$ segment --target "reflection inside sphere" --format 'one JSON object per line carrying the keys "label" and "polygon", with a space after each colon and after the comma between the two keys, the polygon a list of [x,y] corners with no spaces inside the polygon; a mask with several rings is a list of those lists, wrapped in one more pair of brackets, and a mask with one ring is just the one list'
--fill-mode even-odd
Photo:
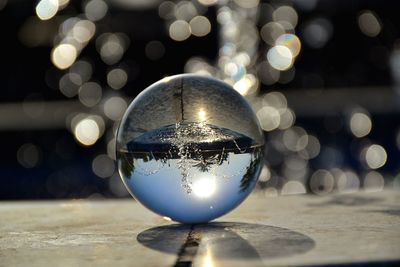
{"label": "reflection inside sphere", "polygon": [[151,210],[163,216],[169,217],[173,220],[188,223],[206,222],[222,215],[239,205],[248,195],[256,184],[262,164],[263,137],[255,115],[245,100],[233,89],[224,83],[213,79],[195,75],[178,75],[163,80],[151,86],[141,93],[132,103],[122,119],[117,140],[117,153],[119,169],[123,182],[134,197]]}

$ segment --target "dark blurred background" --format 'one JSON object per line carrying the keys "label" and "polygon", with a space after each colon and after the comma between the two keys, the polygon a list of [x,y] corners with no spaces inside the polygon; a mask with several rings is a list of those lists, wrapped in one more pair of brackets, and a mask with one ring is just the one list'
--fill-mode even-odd
{"label": "dark blurred background", "polygon": [[222,0],[163,1],[159,0],[42,0],[38,1],[0,0],[0,145],[0,199],[22,199],[123,197],[129,195],[120,180],[115,164],[115,134],[120,118],[132,99],[149,85],[168,75],[189,72],[214,76],[230,84],[250,101],[266,134],[266,161],[255,193],[271,196],[282,194],[312,193],[322,195],[334,192],[379,191],[385,188],[400,189],[400,34],[399,1],[361,0],[357,1],[299,0],[288,1]]}

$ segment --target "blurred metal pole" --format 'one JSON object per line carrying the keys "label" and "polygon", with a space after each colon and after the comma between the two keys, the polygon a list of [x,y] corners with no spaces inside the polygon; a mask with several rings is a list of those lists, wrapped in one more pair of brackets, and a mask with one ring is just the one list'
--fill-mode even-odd
{"label": "blurred metal pole", "polygon": [[[372,114],[400,114],[400,101],[395,91],[389,88],[379,87],[364,87],[362,88],[308,89],[296,89],[281,92],[286,96],[289,105],[298,116],[309,117],[319,117],[335,113],[341,113],[358,106],[364,108]],[[68,122],[68,118],[81,113],[86,113],[105,117],[101,105],[95,109],[91,109],[83,106],[79,101],[48,101],[46,102],[32,102],[4,103],[0,104],[0,131],[7,130],[42,129],[56,129],[69,128]],[[126,102],[128,103],[133,99],[125,98]]]}
{"label": "blurred metal pole", "polygon": [[324,116],[330,113],[340,113],[352,108],[359,106],[365,109],[372,114],[398,114],[400,111],[400,100],[393,89],[382,87],[363,87],[361,88],[347,88],[298,90],[294,89],[289,91],[282,92],[286,97],[289,105],[294,111],[297,116],[314,117]]}

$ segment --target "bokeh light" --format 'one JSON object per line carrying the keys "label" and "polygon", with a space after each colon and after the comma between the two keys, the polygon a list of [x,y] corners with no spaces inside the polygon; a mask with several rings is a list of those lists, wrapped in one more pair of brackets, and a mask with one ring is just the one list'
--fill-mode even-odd
{"label": "bokeh light", "polygon": [[385,165],[385,164],[387,160],[387,155],[386,151],[382,146],[375,144],[374,144],[364,149],[365,159],[365,161],[369,168],[373,169],[377,169],[380,168]]}
{"label": "bokeh light", "polygon": [[268,182],[266,181],[270,180],[271,176],[271,172],[268,166],[266,165],[264,165],[262,169],[259,177],[259,181],[262,182]]}
{"label": "bokeh light", "polygon": [[260,33],[262,40],[268,44],[271,45],[275,45],[276,40],[281,36],[285,34],[286,32],[283,26],[280,24],[276,22],[268,22],[261,28]]}
{"label": "bokeh light", "polygon": [[277,22],[284,21],[289,22],[292,28],[296,27],[298,20],[298,15],[296,11],[292,7],[288,6],[280,6],[273,12],[272,16],[274,21]]}
{"label": "bokeh light", "polygon": [[199,2],[200,3],[206,6],[209,6],[214,5],[218,3],[218,0],[198,0]]}
{"label": "bokeh light", "polygon": [[78,42],[82,43],[86,43],[91,40],[95,33],[96,27],[94,23],[88,20],[80,20],[73,26],[72,31],[72,35]]}
{"label": "bokeh light", "polygon": [[36,13],[38,17],[42,20],[48,20],[55,16],[59,8],[59,0],[40,0],[36,6]]}
{"label": "bokeh light", "polygon": [[335,184],[335,180],[333,175],[328,171],[323,169],[320,169],[313,173],[313,174],[310,179],[310,188],[313,193],[320,195],[324,195],[332,192],[334,188]]}
{"label": "bokeh light", "polygon": [[364,190],[368,192],[373,192],[382,191],[384,187],[384,180],[383,175],[376,171],[370,171],[372,172],[368,172],[365,176],[363,184],[364,184]]}
{"label": "bokeh light", "polygon": [[266,85],[271,85],[279,81],[280,75],[280,71],[279,71],[274,68],[272,68],[268,61],[262,61],[262,62],[258,64],[257,72],[261,82]]}
{"label": "bokeh light", "polygon": [[69,67],[74,63],[76,59],[78,54],[77,50],[74,45],[68,44],[60,44],[54,48],[51,55],[51,59],[53,63],[57,68],[61,69],[65,69]]}
{"label": "bokeh light", "polygon": [[90,118],[87,118],[83,119],[77,123],[74,129],[74,133],[76,140],[80,142],[81,144],[86,146],[90,146],[96,143],[100,136],[100,128],[98,124],[94,119]]}
{"label": "bokeh light", "polygon": [[293,62],[293,55],[290,49],[285,46],[279,45],[273,47],[268,51],[267,56],[268,61],[272,67],[280,71],[289,69],[292,66]]}
{"label": "bokeh light", "polygon": [[358,138],[363,137],[369,134],[371,130],[372,126],[372,122],[370,118],[367,114],[359,112],[354,112],[356,113],[353,113],[350,119],[350,129],[353,134]]}
{"label": "bokeh light", "polygon": [[317,18],[310,21],[304,26],[303,31],[303,36],[304,42],[312,48],[319,49],[325,46],[330,39],[333,33],[333,28],[332,24],[328,19],[324,18]]}
{"label": "bokeh light", "polygon": [[291,52],[294,57],[298,56],[299,52],[300,54],[301,47],[301,43],[299,39],[296,35],[292,34],[283,34],[276,39],[275,44],[275,45],[280,46],[285,46],[290,49]]}
{"label": "bokeh light", "polygon": [[98,37],[97,36],[96,43],[96,47],[100,55],[102,60],[108,65],[112,65],[120,61],[122,57],[130,42],[129,37],[122,33],[104,33]]}
{"label": "bokeh light", "polygon": [[115,68],[108,72],[107,77],[107,82],[109,86],[113,89],[118,90],[125,86],[126,82],[127,84],[128,76],[125,70],[121,68]]}
{"label": "bokeh light", "polygon": [[337,184],[337,188],[338,192],[343,193],[349,193],[358,191],[360,186],[360,181],[359,177],[354,171],[350,170],[345,170],[343,171],[339,169],[336,169],[335,172],[336,173],[335,178]]}
{"label": "bokeh light", "polygon": [[298,152],[306,148],[308,144],[308,136],[305,130],[299,126],[295,126],[284,131],[283,136],[283,143],[287,149],[291,151]]}
{"label": "bokeh light", "polygon": [[169,34],[171,38],[172,39],[176,41],[183,41],[190,37],[191,31],[189,23],[183,20],[176,20],[170,25],[169,30]]}
{"label": "bokeh light", "polygon": [[278,127],[280,123],[280,116],[279,112],[276,108],[268,106],[265,106],[260,109],[256,114],[260,122],[262,129],[266,131],[271,131],[278,128]]}
{"label": "bokeh light", "polygon": [[0,11],[4,9],[6,7],[8,0],[0,0]]}
{"label": "bokeh light", "polygon": [[129,196],[129,193],[124,185],[121,180],[118,174],[114,174],[108,181],[109,187],[110,190],[113,195],[119,197],[125,197]]}
{"label": "bokeh light", "polygon": [[91,63],[85,60],[78,60],[70,67],[69,72],[75,76],[78,76],[80,80],[80,83],[85,82],[87,82],[92,76],[93,72],[93,68]]}
{"label": "bokeh light", "polygon": [[194,36],[201,37],[205,36],[210,33],[211,29],[211,24],[207,17],[201,16],[197,16],[192,19],[191,19],[189,24],[191,29],[191,32]]}
{"label": "bokeh light", "polygon": [[379,19],[375,13],[369,10],[365,10],[360,13],[360,14],[358,18],[358,24],[362,33],[370,37],[376,37],[381,31],[382,27]]}
{"label": "bokeh light", "polygon": [[85,10],[85,14],[88,19],[92,21],[97,21],[102,19],[106,14],[108,10],[108,5],[102,0],[91,0],[87,2],[84,9]]}
{"label": "bokeh light", "polygon": [[115,97],[111,97],[104,102],[104,112],[106,116],[112,120],[119,120],[122,116],[127,108],[127,104],[125,100],[124,99],[120,97],[114,96]]}
{"label": "bokeh light", "polygon": [[40,148],[35,145],[30,143],[25,143],[27,144],[24,144],[18,149],[17,154],[17,159],[20,164],[25,168],[32,168],[36,166],[40,163],[41,157],[41,152]]}
{"label": "bokeh light", "polygon": [[99,103],[102,97],[102,90],[101,86],[97,83],[93,82],[87,82],[82,85],[79,89],[79,94],[78,92],[80,102],[84,105],[88,107],[92,107]]}
{"label": "bokeh light", "polygon": [[258,88],[258,81],[256,77],[252,74],[247,74],[233,85],[233,88],[237,91],[242,95],[246,95],[250,94],[255,93]]}
{"label": "bokeh light", "polygon": [[115,165],[114,161],[105,154],[100,154],[93,159],[92,164],[92,170],[97,176],[101,178],[105,178],[109,177],[113,175],[115,170]]}
{"label": "bokeh light", "polygon": [[174,2],[170,1],[164,1],[159,5],[158,10],[159,16],[164,19],[170,19],[174,18],[174,10],[176,6]]}
{"label": "bokeh light", "polygon": [[[320,152],[321,145],[317,137],[316,137],[312,135],[304,135],[300,138],[299,142],[302,144],[306,142],[307,144],[305,148],[299,152],[300,156],[304,158],[305,159],[312,159],[318,156]],[[307,140],[307,141],[305,140],[306,138]]]}
{"label": "bokeh light", "polygon": [[78,94],[79,89],[82,84],[82,79],[80,75],[76,73],[67,73],[63,75],[59,81],[59,89],[63,95],[64,95],[69,98],[71,98]]}
{"label": "bokeh light", "polygon": [[301,183],[302,182],[297,181],[289,181],[283,185],[281,192],[282,195],[288,195],[305,194],[306,192],[305,186]]}

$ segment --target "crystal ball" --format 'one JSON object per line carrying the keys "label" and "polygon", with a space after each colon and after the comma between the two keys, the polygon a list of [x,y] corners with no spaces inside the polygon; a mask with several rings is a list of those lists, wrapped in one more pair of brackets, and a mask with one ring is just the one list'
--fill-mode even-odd
{"label": "crystal ball", "polygon": [[119,172],[124,184],[132,196],[146,207],[156,213],[182,223],[204,223],[214,219],[234,209],[248,196],[256,184],[262,166],[264,138],[256,116],[247,101],[229,85],[219,80],[198,75],[183,74],[165,78],[151,85],[137,96],[129,106],[122,119],[118,130],[116,151]]}

